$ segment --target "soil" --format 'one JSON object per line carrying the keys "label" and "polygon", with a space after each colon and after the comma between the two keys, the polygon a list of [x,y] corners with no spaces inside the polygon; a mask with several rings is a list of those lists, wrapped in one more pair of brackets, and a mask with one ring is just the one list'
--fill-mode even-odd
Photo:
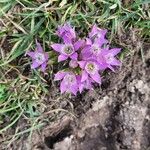
{"label": "soil", "polygon": [[[30,139],[23,136],[12,144],[8,149],[17,150],[86,150],[150,150],[150,44],[144,44],[143,60],[141,56],[141,51],[138,44],[133,48],[130,55],[125,59],[121,68],[117,72],[108,74],[101,87],[96,87],[95,91],[90,92],[86,92],[76,97],[65,98],[73,104],[75,118],[70,115],[65,113],[61,115],[57,121],[55,121],[51,124],[47,124],[44,128],[39,131],[34,131]],[[63,109],[68,109],[68,105],[65,100],[61,104]],[[57,88],[52,90],[57,93]]]}

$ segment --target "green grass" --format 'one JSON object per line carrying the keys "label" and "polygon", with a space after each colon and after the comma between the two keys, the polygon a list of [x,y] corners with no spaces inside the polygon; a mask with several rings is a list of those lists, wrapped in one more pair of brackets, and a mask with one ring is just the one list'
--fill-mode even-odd
{"label": "green grass", "polygon": [[[46,77],[52,78],[53,74],[53,69],[52,62],[50,61],[49,70],[47,75],[44,75],[38,71],[34,71],[29,69],[30,59],[24,56],[26,51],[35,47],[35,39],[37,38],[43,44],[45,51],[49,52],[51,59],[54,59],[50,48],[50,44],[57,41],[58,39],[55,35],[55,31],[57,26],[69,21],[78,30],[81,37],[86,36],[91,26],[95,23],[100,27],[108,29],[109,33],[107,35],[112,44],[122,47],[126,52],[121,55],[121,59],[123,60],[126,54],[131,52],[126,45],[119,45],[117,37],[122,34],[126,34],[129,30],[138,29],[140,37],[144,42],[148,42],[150,35],[150,17],[149,0],[137,0],[126,5],[120,2],[120,0],[98,0],[94,2],[91,0],[67,0],[53,0],[47,3],[47,0],[43,0],[40,2],[37,0],[0,0],[0,72],[0,134],[5,134],[6,131],[14,127],[21,118],[25,119],[28,123],[28,128],[23,131],[16,131],[14,136],[7,136],[11,143],[13,138],[15,139],[24,133],[28,132],[32,133],[32,130],[40,128],[44,125],[45,119],[39,121],[39,117],[46,113],[46,108],[49,107],[45,105],[44,100],[50,95],[49,90],[50,85],[46,82]],[[64,111],[58,108],[52,109],[49,111],[55,112]],[[45,108],[45,110],[41,110],[41,106]],[[51,121],[49,118],[45,121]]]}

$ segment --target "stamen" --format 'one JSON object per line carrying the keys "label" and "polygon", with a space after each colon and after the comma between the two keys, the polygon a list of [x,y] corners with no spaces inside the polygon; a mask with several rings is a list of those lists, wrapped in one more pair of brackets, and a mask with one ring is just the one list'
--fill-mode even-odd
{"label": "stamen", "polygon": [[65,48],[63,50],[64,54],[71,55],[73,52],[73,48],[70,46],[65,46]]}
{"label": "stamen", "polygon": [[36,61],[40,64],[44,62],[45,61],[45,57],[44,54],[40,53],[36,53],[35,58]]}
{"label": "stamen", "polygon": [[74,85],[76,83],[76,79],[74,75],[69,74],[65,76],[64,79],[66,85]]}
{"label": "stamen", "polygon": [[90,74],[95,74],[97,70],[98,69],[96,64],[92,62],[88,62],[90,63],[87,63],[85,67],[86,71]]}

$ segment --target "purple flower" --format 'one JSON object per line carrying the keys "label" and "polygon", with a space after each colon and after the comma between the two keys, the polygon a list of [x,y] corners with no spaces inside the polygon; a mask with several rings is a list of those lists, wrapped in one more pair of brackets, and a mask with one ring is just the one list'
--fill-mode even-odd
{"label": "purple flower", "polygon": [[72,72],[66,72],[60,71],[56,74],[55,75],[54,81],[55,79],[55,81],[60,80],[62,80],[60,86],[61,93],[67,92],[68,93],[74,93],[72,94],[76,95],[78,90],[78,85],[76,75]]}
{"label": "purple flower", "polygon": [[104,30],[97,27],[97,25],[94,25],[92,28],[91,32],[89,34],[89,38],[91,38],[93,40],[97,40],[101,42],[105,43],[109,42],[105,39],[105,36],[107,32],[107,31],[105,28]]}
{"label": "purple flower", "polygon": [[57,31],[57,35],[64,40],[65,44],[67,42],[70,42],[76,39],[76,35],[74,27],[73,29],[72,27],[69,23],[65,23],[63,26],[59,26]]}
{"label": "purple flower", "polygon": [[83,40],[79,40],[74,43],[67,43],[69,42],[62,44],[56,43],[51,45],[52,48],[56,51],[60,53],[59,57],[58,58],[58,62],[63,61],[69,58],[73,60],[77,60],[78,56],[77,52],[75,51],[78,51],[82,45],[83,44]]}
{"label": "purple flower", "polygon": [[105,48],[107,49],[102,49],[98,62],[102,62],[103,59],[103,65],[104,63],[106,67],[104,68],[110,68],[113,72],[114,70],[115,69],[111,66],[120,66],[121,64],[121,62],[114,57],[121,51],[121,48],[114,48],[109,50],[109,48]]}
{"label": "purple flower", "polygon": [[82,70],[82,75],[81,82],[83,82],[89,79],[89,77],[96,82],[100,84],[101,82],[101,78],[99,74],[99,68],[98,64],[94,61],[80,61],[79,63],[80,67],[84,70]]}
{"label": "purple flower", "polygon": [[91,39],[87,38],[86,41],[86,43],[84,47],[81,52],[82,58],[84,60],[88,60],[90,58],[97,59],[97,58],[101,52],[102,46],[104,43],[99,41],[100,40],[95,40],[93,43]]}
{"label": "purple flower", "polygon": [[81,82],[82,76],[81,75],[77,75],[76,77],[77,79],[78,89],[81,94],[83,90],[86,89],[92,90],[93,88],[92,83],[92,79],[88,78],[88,79],[82,82],[82,80]]}
{"label": "purple flower", "polygon": [[32,51],[27,52],[27,56],[28,54],[32,59],[32,63],[31,68],[34,69],[40,67],[43,72],[45,72],[47,64],[48,58],[49,58],[48,53],[44,52],[42,47],[41,47],[40,43],[37,42],[37,39],[36,41],[36,50],[34,52]]}

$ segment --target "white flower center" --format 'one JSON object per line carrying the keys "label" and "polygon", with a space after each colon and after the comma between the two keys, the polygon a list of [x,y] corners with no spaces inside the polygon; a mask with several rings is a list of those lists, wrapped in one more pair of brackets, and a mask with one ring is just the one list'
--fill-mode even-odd
{"label": "white flower center", "polygon": [[45,62],[45,58],[44,54],[40,53],[36,53],[35,58],[36,62],[40,64],[43,64],[41,63]]}
{"label": "white flower center", "polygon": [[76,79],[75,75],[67,74],[64,78],[65,84],[70,86],[75,84],[76,83]]}
{"label": "white flower center", "polygon": [[64,47],[66,48],[63,49],[63,53],[67,55],[71,55],[74,51],[72,47],[73,46],[68,45]]}
{"label": "white flower center", "polygon": [[88,62],[85,67],[86,71],[90,74],[95,74],[96,73],[98,69],[97,65],[93,62]]}
{"label": "white flower center", "polygon": [[92,45],[91,52],[96,55],[100,52],[100,48],[96,45],[94,45],[93,47]]}

